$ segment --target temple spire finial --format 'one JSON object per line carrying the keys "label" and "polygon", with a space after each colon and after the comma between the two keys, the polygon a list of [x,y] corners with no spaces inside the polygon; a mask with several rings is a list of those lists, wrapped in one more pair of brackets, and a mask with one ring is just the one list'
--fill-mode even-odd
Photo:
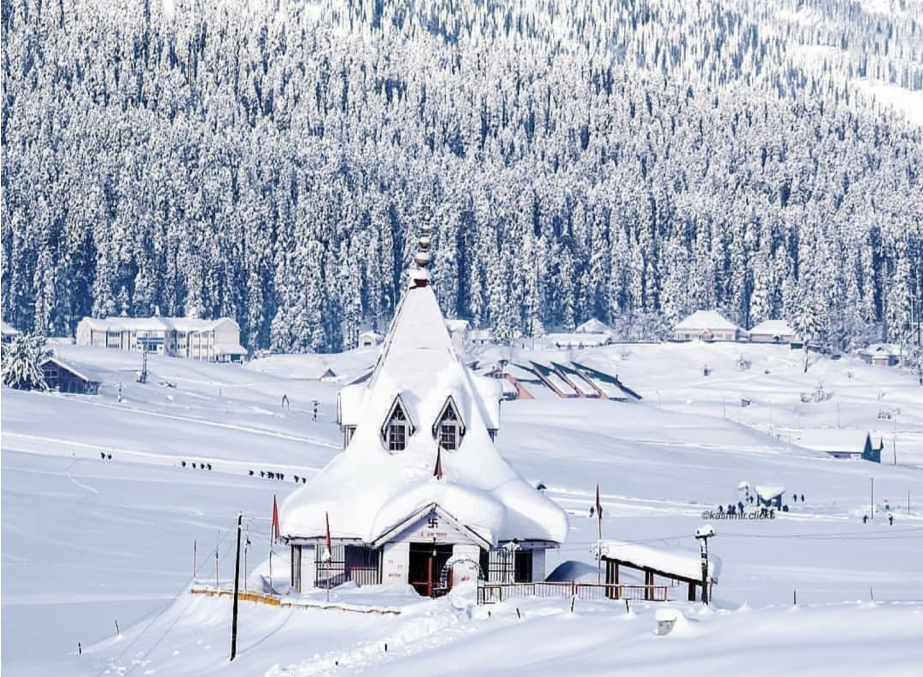
{"label": "temple spire finial", "polygon": [[432,256],[430,252],[432,227],[431,222],[431,216],[428,211],[424,216],[420,231],[420,235],[418,239],[418,250],[414,256],[414,261],[415,267],[411,267],[410,274],[413,287],[420,287],[427,286],[431,280],[431,275],[429,268],[432,261]]}

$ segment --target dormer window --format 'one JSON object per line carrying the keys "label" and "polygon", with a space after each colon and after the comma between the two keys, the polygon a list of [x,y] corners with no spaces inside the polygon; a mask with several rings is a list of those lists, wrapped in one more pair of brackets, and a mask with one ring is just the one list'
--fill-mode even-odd
{"label": "dormer window", "polygon": [[453,399],[449,396],[434,426],[433,432],[437,439],[440,447],[448,451],[453,451],[458,449],[465,433],[465,428]]}
{"label": "dormer window", "polygon": [[414,430],[412,423],[409,418],[400,397],[397,397],[394,402],[390,411],[387,419],[381,430],[382,438],[385,445],[389,452],[403,451],[406,447],[409,436],[413,434]]}

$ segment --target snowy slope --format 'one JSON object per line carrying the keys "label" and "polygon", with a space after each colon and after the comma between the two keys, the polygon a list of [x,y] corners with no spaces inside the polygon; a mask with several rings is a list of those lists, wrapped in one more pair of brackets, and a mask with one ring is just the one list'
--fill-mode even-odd
{"label": "snowy slope", "polygon": [[[197,539],[199,578],[212,581],[217,540],[223,581],[232,576],[231,527],[240,509],[252,536],[247,568],[265,567],[269,510],[274,492],[281,500],[296,487],[292,476],[310,477],[338,453],[341,437],[334,422],[336,385],[284,376],[318,357],[282,357],[273,371],[152,358],[150,384],[133,383],[136,355],[61,346],[62,357],[102,372],[105,382],[99,398],[2,392],[2,554],[3,666],[9,674],[98,674],[112,663],[112,674],[170,674],[294,675],[368,671],[377,674],[456,674],[468,664],[480,673],[533,665],[536,673],[657,674],[683,666],[688,674],[715,674],[739,667],[752,674],[911,674],[923,658],[923,570],[923,478],[919,466],[923,396],[906,374],[853,361],[821,359],[802,375],[800,356],[777,346],[685,345],[615,347],[573,352],[574,359],[615,374],[645,397],[639,404],[551,398],[505,403],[498,449],[521,475],[548,485],[547,494],[571,513],[567,543],[550,558],[548,571],[564,559],[592,563],[596,523],[587,516],[598,481],[605,510],[604,537],[696,556],[695,532],[705,510],[737,501],[738,483],[780,485],[807,498],[773,521],[712,522],[718,533],[710,547],[723,561],[714,614],[699,616],[696,608],[678,604],[690,619],[669,637],[654,637],[654,609],[639,604],[629,616],[617,605],[580,603],[572,616],[565,600],[522,601],[523,621],[517,620],[514,605],[472,610],[462,591],[454,600],[418,601],[383,590],[334,591],[334,597],[373,604],[378,599],[405,609],[397,618],[243,605],[240,662],[227,665],[228,602],[185,594],[192,577],[192,546]],[[804,435],[823,439],[836,429],[836,404],[840,404],[841,432],[871,429],[887,436],[895,424],[876,419],[879,408],[897,408],[898,466],[839,460],[789,443]],[[800,395],[822,379],[831,399],[802,404]],[[876,519],[868,525],[870,476],[875,481]],[[323,357],[336,372],[338,359],[356,364],[357,354]],[[286,473],[284,482],[259,478],[259,470]],[[735,366],[741,351],[752,366],[743,372]],[[312,421],[310,400],[319,399],[319,422]],[[191,470],[191,461],[211,463],[213,470]],[[123,378],[123,402],[116,401],[118,376]],[[738,406],[741,394],[753,399],[750,408]],[[291,410],[281,411],[282,394],[291,399]],[[286,575],[280,551],[275,575]],[[886,502],[896,520],[888,527]],[[85,655],[70,655],[81,641]],[[113,637],[117,619],[124,637]]]}

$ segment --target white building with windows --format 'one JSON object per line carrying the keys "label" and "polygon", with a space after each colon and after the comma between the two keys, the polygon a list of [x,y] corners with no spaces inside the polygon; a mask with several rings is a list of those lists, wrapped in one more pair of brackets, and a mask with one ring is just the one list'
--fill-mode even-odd
{"label": "white building with windows", "polygon": [[711,341],[738,341],[746,338],[747,332],[714,310],[698,310],[674,326],[673,341],[690,341],[694,340]]}
{"label": "white building with windows", "polygon": [[786,320],[766,320],[756,325],[749,330],[749,337],[751,342],[761,343],[789,344],[799,342],[794,331]]}
{"label": "white building with windows", "polygon": [[[314,480],[290,496],[281,509],[281,534],[291,549],[291,586],[298,591],[351,581],[358,584],[411,583],[421,595],[435,595],[461,580],[472,579],[481,571],[491,581],[544,580],[546,550],[562,544],[568,527],[565,511],[528,483],[502,459],[493,442],[499,428],[500,391],[497,380],[477,376],[459,360],[429,280],[429,230],[425,224],[411,284],[398,307],[370,379],[340,390],[338,416],[343,435],[343,450]],[[328,521],[332,548],[328,551],[325,544]]]}
{"label": "white building with windows", "polygon": [[371,348],[379,346],[382,342],[383,338],[381,334],[373,330],[369,330],[359,333],[357,342],[358,348]]}
{"label": "white building with windows", "polygon": [[246,358],[247,352],[240,344],[240,329],[238,324],[230,318],[207,320],[191,318],[153,317],[145,318],[111,317],[107,318],[85,318],[78,323],[76,334],[76,345],[96,346],[128,351],[139,351],[146,350],[150,353],[196,360],[227,362],[238,362]]}

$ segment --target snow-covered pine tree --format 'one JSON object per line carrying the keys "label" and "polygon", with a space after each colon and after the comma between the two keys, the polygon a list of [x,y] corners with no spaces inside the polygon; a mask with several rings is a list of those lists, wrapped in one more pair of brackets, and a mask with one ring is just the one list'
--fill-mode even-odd
{"label": "snow-covered pine tree", "polygon": [[45,338],[38,333],[28,334],[24,333],[16,336],[8,347],[4,349],[2,360],[2,383],[11,388],[23,390],[46,390],[47,388],[40,364],[42,359],[46,354],[45,347]]}

